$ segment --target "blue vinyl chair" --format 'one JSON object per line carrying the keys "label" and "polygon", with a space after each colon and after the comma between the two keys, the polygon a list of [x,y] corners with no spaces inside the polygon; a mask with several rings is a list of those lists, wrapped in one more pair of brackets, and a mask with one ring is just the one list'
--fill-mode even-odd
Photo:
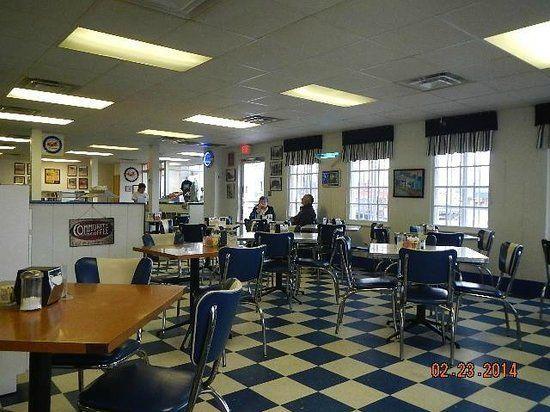
{"label": "blue vinyl chair", "polygon": [[202,242],[204,237],[206,234],[207,228],[205,224],[181,224],[180,227],[180,232],[183,237],[183,242]]}
{"label": "blue vinyl chair", "polygon": [[437,246],[437,237],[432,233],[431,233],[426,236],[426,245],[429,246]]}
{"label": "blue vinyl chair", "polygon": [[334,251],[332,259],[332,264],[334,268],[339,268],[346,283],[347,291],[343,296],[339,306],[335,333],[338,334],[340,326],[342,322],[347,299],[352,295],[358,292],[376,291],[387,292],[391,293],[394,325],[397,325],[396,318],[396,303],[398,283],[397,277],[389,274],[390,267],[386,273],[378,276],[368,277],[357,277],[353,274],[351,262],[351,238],[348,236],[340,236],[335,239]]}
{"label": "blue vinyl chair", "polygon": [[[404,346],[405,312],[408,303],[425,307],[439,308],[449,313],[450,345],[450,365],[454,364],[455,336],[455,313],[453,295],[453,288],[455,276],[457,269],[457,254],[455,250],[433,251],[416,250],[403,248],[399,253],[399,260],[401,279],[403,285],[398,305],[399,309],[399,329],[398,333],[400,340],[400,359],[404,360]],[[436,329],[431,322],[424,318],[414,319],[411,324],[423,324],[441,335],[444,342],[446,335],[446,329],[442,315],[440,330]]]}
{"label": "blue vinyl chair", "polygon": [[345,225],[323,224],[317,225],[317,243],[312,250],[312,257],[298,257],[296,260],[296,265],[298,269],[298,273],[297,286],[300,287],[301,269],[306,268],[316,270],[318,279],[321,272],[327,273],[331,278],[333,282],[335,295],[336,304],[339,304],[339,281],[336,273],[331,266],[330,262],[334,246],[334,242],[337,236],[341,236],[345,234]]}
{"label": "blue vinyl chair", "polygon": [[[292,299],[296,299],[296,288],[297,290],[295,261],[296,259],[296,249],[294,243],[294,232],[278,233],[255,232],[254,238],[255,238],[254,244],[257,246],[266,245],[264,257],[263,272],[277,275],[276,286],[271,288],[266,288],[263,292],[263,294],[269,293],[275,290],[280,290],[286,293],[290,309],[292,309]],[[286,275],[286,289],[282,284],[282,274]]]}
{"label": "blue vinyl chair", "polygon": [[[479,297],[491,300],[500,301],[504,309],[506,325],[507,330],[509,330],[509,322],[508,309],[510,309],[515,316],[518,345],[521,348],[521,328],[519,315],[516,309],[507,299],[512,289],[513,284],[523,251],[523,245],[507,242],[503,242],[500,249],[498,264],[500,273],[495,286],[479,283],[464,281],[460,279],[455,281],[454,286],[456,297],[456,303],[457,321],[460,307],[461,298],[466,295]],[[504,285],[502,281],[504,277],[509,277],[508,284]]]}
{"label": "blue vinyl chair", "polygon": [[541,241],[545,262],[546,282],[542,288],[540,298],[540,304],[539,317],[541,322],[543,321],[544,299],[545,301],[546,291],[550,283],[550,241],[546,239],[542,239]]}
{"label": "blue vinyl chair", "polygon": [[[192,411],[199,397],[204,394],[210,394],[222,410],[229,411],[229,407],[222,397],[211,385],[217,375],[221,358],[231,330],[242,288],[241,282],[235,279],[226,279],[217,290],[208,291],[199,298],[196,308],[191,347],[191,368],[174,369],[154,366],[138,362],[128,362],[102,375],[80,394],[78,404],[83,410],[108,411]],[[205,367],[212,364],[208,372]]]}
{"label": "blue vinyl chair", "polygon": [[463,243],[464,237],[463,233],[439,232],[429,232],[428,235],[435,235],[437,242],[437,246],[444,246],[461,247]]}
{"label": "blue vinyl chair", "polygon": [[[488,275],[490,284],[493,285],[493,280],[492,275],[486,264],[459,263],[459,269],[463,277],[466,274],[474,276],[479,274],[481,283],[485,283],[485,275]],[[490,229],[480,229],[477,234],[478,239],[477,244],[477,248],[479,253],[489,256],[493,245],[495,235],[495,231]]]}
{"label": "blue vinyl chair", "polygon": [[374,241],[377,243],[390,243],[390,239],[389,230],[388,228],[381,227],[377,227],[373,229]]}
{"label": "blue vinyl chair", "polygon": [[[111,353],[103,355],[71,354],[54,354],[52,357],[52,367],[56,368],[71,369],[77,369],[78,373],[78,388],[81,393],[84,387],[84,369],[96,369],[107,370],[115,367],[124,362],[133,355],[137,355],[147,363],[148,363],[147,353],[141,349],[140,341],[141,339],[141,331],[138,331],[137,339],[129,339]],[[90,257],[84,257],[75,262],[75,271],[77,283],[100,283],[101,277],[96,258]],[[150,281],[152,266],[152,261],[148,258],[142,258],[137,265],[131,280],[131,284],[148,285]]]}
{"label": "blue vinyl chair", "polygon": [[[260,247],[244,248],[223,247],[219,251],[218,256],[219,266],[222,273],[222,280],[229,278],[233,278],[237,279],[242,283],[248,283],[247,289],[242,292],[241,299],[241,303],[253,304],[260,318],[262,329],[264,356],[267,356],[267,351],[266,328],[264,315],[260,306],[262,286],[262,269],[265,250],[265,246],[258,246]],[[251,289],[251,282],[253,284]]]}

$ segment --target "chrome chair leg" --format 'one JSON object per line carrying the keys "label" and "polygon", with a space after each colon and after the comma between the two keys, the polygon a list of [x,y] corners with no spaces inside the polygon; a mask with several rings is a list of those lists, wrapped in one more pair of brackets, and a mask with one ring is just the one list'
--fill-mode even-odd
{"label": "chrome chair leg", "polygon": [[335,334],[339,334],[340,325],[341,325],[343,321],[343,317],[345,309],[345,304],[349,296],[355,292],[351,291],[350,292],[343,296],[341,301],[339,307],[337,318],[337,321],[335,330]]}
{"label": "chrome chair leg", "polygon": [[541,293],[540,300],[539,319],[541,323],[543,320],[543,316],[544,304],[547,286],[548,286],[548,281],[543,287]]}
{"label": "chrome chair leg", "polygon": [[257,312],[259,313],[262,328],[263,346],[263,353],[265,358],[267,355],[267,345],[266,332],[266,328],[265,319],[263,311],[259,305],[260,304],[256,303]]}
{"label": "chrome chair leg", "polygon": [[393,290],[391,294],[392,304],[392,313],[394,328],[395,332],[397,332],[398,325],[397,320],[397,297],[396,290]]}
{"label": "chrome chair leg", "polygon": [[222,367],[226,367],[227,364],[226,353],[225,349],[223,349],[222,354]]}
{"label": "chrome chair leg", "polygon": [[230,412],[230,409],[228,405],[221,395],[215,390],[213,388],[209,387],[208,389],[203,392],[204,393],[208,393],[212,395],[215,401],[221,409],[222,411],[226,412]]}
{"label": "chrome chair leg", "polygon": [[136,350],[136,355],[141,359],[147,364],[149,364],[148,354],[147,354],[145,350],[141,349],[137,351]]}
{"label": "chrome chair leg", "polygon": [[164,332],[166,328],[166,324],[167,320],[166,315],[166,309],[163,310],[162,319],[162,331]]}
{"label": "chrome chair leg", "polygon": [[78,377],[78,389],[79,393],[83,391],[84,387],[84,370],[82,369],[78,369],[77,373]]}
{"label": "chrome chair leg", "polygon": [[455,346],[455,324],[456,320],[454,310],[452,306],[452,304],[449,308],[450,336],[450,366],[454,366]]}
{"label": "chrome chair leg", "polygon": [[509,323],[509,315],[508,313],[506,301],[503,300],[503,306],[505,318],[506,327],[507,331],[507,336],[509,333],[510,326]]}
{"label": "chrome chair leg", "polygon": [[405,314],[405,308],[403,305],[400,309],[399,329],[400,341],[399,346],[400,360],[404,360],[404,334]]}
{"label": "chrome chair leg", "polygon": [[521,350],[522,346],[521,333],[521,328],[519,316],[518,312],[512,304],[506,300],[504,300],[512,311],[515,317],[516,325],[516,330],[517,336],[518,346]]}

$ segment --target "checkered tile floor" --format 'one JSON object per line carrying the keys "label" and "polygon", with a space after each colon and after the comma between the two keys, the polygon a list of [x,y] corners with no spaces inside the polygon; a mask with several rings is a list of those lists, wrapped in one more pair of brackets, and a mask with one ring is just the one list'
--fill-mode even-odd
{"label": "checkered tile floor", "polygon": [[[397,342],[387,343],[385,338],[394,331],[386,324],[391,312],[389,301],[377,293],[357,295],[349,300],[339,337],[333,334],[337,311],[330,282],[307,278],[302,305],[296,304],[290,312],[282,294],[277,293],[265,297],[262,304],[266,314],[268,330],[268,357],[263,357],[261,343],[261,329],[256,312],[247,308],[240,310],[233,328],[234,335],[228,344],[227,365],[217,377],[214,386],[224,397],[233,411],[379,411],[457,410],[478,411],[535,411],[550,410],[550,309],[546,309],[546,321],[543,326],[537,321],[538,301],[515,300],[522,319],[523,350],[517,350],[514,330],[507,336],[501,307],[490,303],[471,301],[461,309],[461,319],[457,333],[461,348],[456,351],[457,361],[473,362],[480,372],[485,361],[518,362],[518,378],[484,378],[477,376],[471,379],[433,378],[430,372],[431,363],[448,361],[449,344],[443,345],[436,335],[420,326],[406,334],[405,361],[399,361]],[[160,340],[152,333],[160,327],[160,319],[148,324],[143,337],[143,346],[148,353],[152,364],[175,368],[189,363],[189,356],[178,350],[182,339],[181,335]],[[75,372],[56,370],[53,379],[52,411],[74,410],[77,398],[77,378]],[[21,376],[17,393],[0,398],[1,406],[10,411],[25,411],[28,386],[26,376]],[[215,410],[207,398],[194,410],[205,411]],[[86,383],[102,372],[86,371]]]}

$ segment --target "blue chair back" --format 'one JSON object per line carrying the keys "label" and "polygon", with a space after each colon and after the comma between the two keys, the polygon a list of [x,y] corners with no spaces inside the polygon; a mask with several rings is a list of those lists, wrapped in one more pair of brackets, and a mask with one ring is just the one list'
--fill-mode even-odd
{"label": "blue chair back", "polygon": [[174,224],[174,226],[179,227],[181,226],[179,225],[188,224],[189,222],[189,216],[175,216],[173,220]]}
{"label": "blue chair back", "polygon": [[390,240],[389,234],[389,230],[386,228],[380,227],[378,227],[373,229],[374,239],[377,243],[390,243],[389,238]]}
{"label": "blue chair back", "polygon": [[[75,262],[75,272],[77,283],[100,283],[100,276],[97,263],[97,259],[93,257],[82,257]],[[134,272],[131,283],[132,284],[149,285],[152,271],[153,262],[150,258],[144,257],[138,263]]]}
{"label": "blue chair back", "polygon": [[514,279],[523,251],[523,247],[522,245],[510,242],[503,242],[500,249],[498,265],[501,273],[509,276]]}
{"label": "blue chair back", "polygon": [[404,283],[409,282],[424,284],[441,284],[449,282],[450,279],[454,279],[454,271],[456,267],[457,258],[457,254],[456,250],[452,249],[440,251],[434,251],[416,250],[403,248],[399,251],[400,269]]}
{"label": "blue chair back", "polygon": [[491,251],[495,235],[495,231],[488,229],[480,229],[477,234],[478,238],[478,250],[483,253],[489,255],[490,251]]}
{"label": "blue chair back", "polygon": [[352,283],[352,270],[351,261],[352,255],[351,250],[352,244],[351,237],[347,236],[337,236],[334,242],[334,245],[330,263],[333,268],[341,272],[348,286],[351,287]]}
{"label": "blue chair back", "polygon": [[374,230],[376,228],[382,228],[383,226],[383,224],[375,222],[373,222],[372,224],[371,222],[370,233],[370,238],[371,240],[375,239]]}
{"label": "blue chair back", "polygon": [[425,228],[421,225],[411,225],[409,228],[409,232],[412,233],[423,233],[424,229]]}
{"label": "blue chair back", "polygon": [[255,243],[257,246],[264,245],[266,246],[265,253],[265,257],[271,259],[287,259],[291,253],[294,242],[294,233],[290,232],[282,233],[277,233],[255,232]]}
{"label": "blue chair back", "polygon": [[429,246],[436,246],[437,244],[437,237],[432,233],[431,233],[426,236],[426,245]]}
{"label": "blue chair back", "polygon": [[219,266],[222,271],[222,279],[233,278],[237,279],[242,282],[246,282],[258,279],[261,275],[265,246],[260,246],[258,247],[246,248],[224,247],[219,250],[218,256]]}
{"label": "blue chair back", "polygon": [[144,246],[147,247],[151,247],[155,245],[155,243],[153,238],[151,235],[147,233],[142,236],[142,241]]}
{"label": "blue chair back", "polygon": [[318,245],[322,248],[332,248],[333,243],[334,239],[334,232],[339,231],[343,235],[345,235],[345,230],[346,226],[342,224],[336,225],[338,224],[317,224],[317,231],[318,235],[317,240]]}
{"label": "blue chair back", "polygon": [[433,234],[437,240],[437,246],[449,246],[458,247],[462,246],[464,238],[464,233],[438,232],[431,232],[428,234]]}
{"label": "blue chair back", "polygon": [[193,336],[192,343],[191,361],[196,365],[201,361],[208,363],[218,360],[221,357],[231,330],[237,307],[240,297],[242,286],[241,282],[235,279],[227,279],[220,285],[219,289],[209,291],[200,297],[196,305]]}
{"label": "blue chair back", "polygon": [[183,242],[202,242],[204,237],[206,234],[206,224],[184,224],[180,226],[180,231],[183,237]]}

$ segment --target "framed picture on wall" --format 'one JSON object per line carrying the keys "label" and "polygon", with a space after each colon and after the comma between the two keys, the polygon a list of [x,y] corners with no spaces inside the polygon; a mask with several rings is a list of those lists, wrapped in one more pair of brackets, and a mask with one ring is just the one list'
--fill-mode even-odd
{"label": "framed picture on wall", "polygon": [[270,191],[282,191],[282,178],[280,177],[270,177]]}
{"label": "framed picture on wall", "polygon": [[25,183],[25,176],[14,176],[13,183],[17,185],[24,185]]}
{"label": "framed picture on wall", "polygon": [[235,153],[233,152],[231,152],[227,154],[227,166],[230,167],[234,167],[235,157]]}
{"label": "framed picture on wall", "polygon": [[340,185],[340,171],[338,170],[333,170],[329,171],[322,171],[322,186],[325,187],[339,187]]}
{"label": "framed picture on wall", "polygon": [[282,160],[283,158],[283,146],[272,146],[270,150],[270,155],[271,160]]}
{"label": "framed picture on wall", "polygon": [[236,180],[236,169],[234,168],[227,168],[226,171],[226,181],[229,182],[235,182]]}
{"label": "framed picture on wall", "polygon": [[132,185],[126,185],[125,188],[125,192],[131,193],[132,191]]}
{"label": "framed picture on wall", "polygon": [[88,188],[88,179],[86,178],[78,178],[78,186],[79,190],[87,190]]}
{"label": "framed picture on wall", "polygon": [[44,183],[47,184],[60,184],[60,174],[61,170],[59,169],[47,168],[45,170],[44,179]]}
{"label": "framed picture on wall", "polygon": [[81,177],[87,177],[88,175],[88,166],[86,165],[79,165],[78,168],[78,176]]}
{"label": "framed picture on wall", "polygon": [[32,182],[32,178],[31,176],[27,176],[25,180],[25,184],[30,186]]}
{"label": "framed picture on wall", "polygon": [[72,177],[74,178],[68,178],[67,181],[67,189],[71,189],[73,190],[77,189],[77,178]]}
{"label": "framed picture on wall", "polygon": [[77,172],[78,168],[76,165],[68,165],[67,168],[67,176],[70,177],[75,177],[77,176]]}
{"label": "framed picture on wall", "polygon": [[26,173],[26,168],[25,163],[14,162],[14,175],[20,176],[18,175],[20,175],[24,176]]}
{"label": "framed picture on wall", "polygon": [[282,161],[277,161],[273,162],[274,161],[270,162],[270,176],[282,176]]}
{"label": "framed picture on wall", "polygon": [[394,169],[393,190],[393,197],[418,198],[424,198],[425,169]]}
{"label": "framed picture on wall", "polygon": [[235,197],[235,183],[227,183],[226,186],[227,195],[227,199],[234,199]]}
{"label": "framed picture on wall", "polygon": [[31,173],[31,163],[26,163],[26,175],[29,175],[30,177]]}

